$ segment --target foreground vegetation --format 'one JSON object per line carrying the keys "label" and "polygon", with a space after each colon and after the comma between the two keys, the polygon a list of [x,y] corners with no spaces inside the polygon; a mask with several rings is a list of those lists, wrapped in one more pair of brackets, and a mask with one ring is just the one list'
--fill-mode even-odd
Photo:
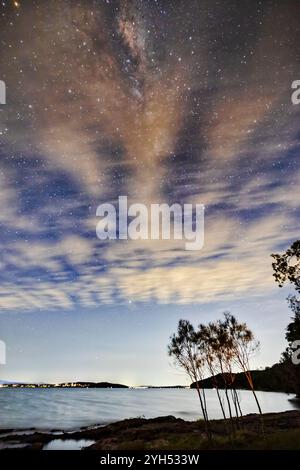
{"label": "foreground vegetation", "polygon": [[183,450],[232,449],[248,450],[255,449],[288,449],[300,450],[300,411],[290,411],[280,413],[264,414],[265,428],[265,440],[259,434],[259,420],[255,414],[244,416],[241,420],[241,428],[232,439],[226,433],[226,424],[224,420],[214,420],[210,421],[211,431],[211,441],[207,439],[204,420],[189,422],[169,416],[152,419],[137,418],[125,420],[102,427],[81,430],[77,432],[57,434],[36,432],[32,434],[19,434],[1,437],[6,431],[0,431],[0,439],[1,444],[12,441],[27,445],[26,449],[33,450],[42,450],[44,445],[56,438],[67,440],[71,438],[78,440],[84,439],[96,441],[87,450]]}
{"label": "foreground vegetation", "polygon": [[140,419],[128,420],[108,426],[104,434],[109,430],[111,434],[103,438],[90,447],[90,449],[103,450],[121,449],[136,450],[158,449],[163,450],[179,450],[238,449],[242,450],[263,449],[279,449],[300,450],[300,411],[292,411],[290,412],[268,414],[264,415],[265,427],[265,440],[259,436],[259,420],[257,415],[249,415],[242,418],[242,429],[231,439],[226,433],[227,423],[223,420],[214,420],[210,422],[212,437],[210,441],[207,440],[204,421],[189,422],[169,416],[150,420]]}

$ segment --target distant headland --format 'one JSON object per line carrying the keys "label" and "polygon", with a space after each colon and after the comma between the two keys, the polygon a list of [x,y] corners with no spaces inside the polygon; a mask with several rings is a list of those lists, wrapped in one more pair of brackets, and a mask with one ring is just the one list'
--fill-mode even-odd
{"label": "distant headland", "polygon": [[131,388],[154,389],[180,389],[189,388],[189,386],[179,385],[163,385],[159,386],[149,385],[144,385],[132,387],[123,384],[106,382],[81,382],[83,381],[75,382],[49,383],[32,383],[12,382],[0,380],[0,388],[110,388],[127,389]]}
{"label": "distant headland", "polygon": [[126,385],[122,384],[118,384],[106,382],[68,382],[51,384],[47,383],[4,383],[6,382],[0,384],[0,388],[120,388],[124,389],[125,388],[130,388]]}

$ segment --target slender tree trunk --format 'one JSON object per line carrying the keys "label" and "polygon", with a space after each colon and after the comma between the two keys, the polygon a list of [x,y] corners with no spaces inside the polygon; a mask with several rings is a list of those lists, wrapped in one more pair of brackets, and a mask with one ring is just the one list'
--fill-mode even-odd
{"label": "slender tree trunk", "polygon": [[237,390],[236,389],[235,387],[234,389],[236,397],[237,403],[238,408],[240,417],[242,418],[243,416],[242,410],[241,408],[240,401]]}
{"label": "slender tree trunk", "polygon": [[227,403],[229,414],[230,419],[231,423],[232,431],[234,432],[233,418],[231,405],[230,403],[230,399],[228,391],[228,388],[226,383],[226,379],[224,377],[225,387],[225,392]]}
{"label": "slender tree trunk", "polygon": [[216,390],[218,398],[222,412],[224,420],[226,421],[227,420],[225,411],[220,393],[218,386],[216,386]]}
{"label": "slender tree trunk", "polygon": [[251,388],[253,394],[258,408],[260,414],[261,428],[264,439],[265,441],[266,439],[265,432],[264,419],[262,411],[256,394],[254,388]]}
{"label": "slender tree trunk", "polygon": [[210,367],[210,372],[211,372],[214,385],[218,398],[222,413],[224,419],[224,423],[225,429],[227,434],[229,434],[228,430],[228,426],[227,419],[224,407],[220,393],[217,381],[215,376],[211,368]]}
{"label": "slender tree trunk", "polygon": [[233,421],[232,412],[229,395],[228,396],[228,391],[226,375],[225,375],[221,361],[219,361],[221,372],[224,382],[225,395],[226,397],[228,409],[230,419],[231,427],[233,434],[235,433]]}
{"label": "slender tree trunk", "polygon": [[266,440],[265,431],[264,420],[263,415],[260,404],[255,391],[252,378],[250,373],[248,372],[250,371],[245,371],[245,374],[249,385],[253,395],[259,411],[261,424],[261,428],[264,439],[265,440]]}
{"label": "slender tree trunk", "polygon": [[238,420],[239,428],[244,428],[244,424],[241,418],[242,418],[243,414],[241,409],[239,397],[237,391],[235,387],[233,389],[236,402],[237,409],[238,411],[238,416],[239,414]]}
{"label": "slender tree trunk", "polygon": [[203,400],[201,396],[201,393],[200,388],[198,384],[198,380],[196,380],[196,387],[199,399],[202,412],[205,424],[205,428],[208,440],[211,442],[211,434],[208,421],[207,413],[204,406]]}
{"label": "slender tree trunk", "polygon": [[262,415],[262,411],[260,405],[256,394],[254,388],[251,387],[251,390],[253,394],[258,408],[260,415]]}
{"label": "slender tree trunk", "polygon": [[203,399],[204,407],[206,415],[207,421],[209,421],[207,407],[206,396],[204,388],[200,389],[202,390]]}
{"label": "slender tree trunk", "polygon": [[209,369],[212,376],[212,380],[217,393],[218,398],[222,413],[224,419],[226,422],[226,415],[223,404],[220,394],[218,385],[217,380],[215,374],[213,370],[212,364],[208,361],[207,360],[209,368]]}
{"label": "slender tree trunk", "polygon": [[[200,403],[203,416],[205,423],[205,427],[208,440],[211,444],[212,439],[210,429],[207,413],[201,395],[201,393],[199,385],[198,375],[198,371],[192,359],[191,361],[191,370],[192,374],[191,375],[196,384],[196,387]],[[190,354],[190,357],[192,357],[192,354]]]}
{"label": "slender tree trunk", "polygon": [[239,430],[239,414],[237,404],[235,393],[233,388],[230,389],[232,401],[234,405],[236,422],[237,427]]}

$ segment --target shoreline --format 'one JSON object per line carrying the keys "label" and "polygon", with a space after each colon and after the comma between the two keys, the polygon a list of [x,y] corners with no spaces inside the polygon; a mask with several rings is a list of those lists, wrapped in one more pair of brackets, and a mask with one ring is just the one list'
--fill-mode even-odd
{"label": "shoreline", "polygon": [[213,444],[209,445],[205,434],[204,421],[188,421],[172,416],[164,416],[151,419],[139,418],[126,419],[106,425],[98,425],[73,431],[39,431],[35,429],[20,430],[12,429],[0,429],[0,449],[20,449],[24,450],[63,449],[74,448],[87,450],[144,450],[148,449],[157,450],[197,450],[214,448],[221,449],[300,449],[300,410],[293,410],[284,412],[264,414],[266,440],[262,439],[260,416],[256,414],[246,415],[240,419],[239,428],[234,438],[230,440],[226,433],[227,422],[223,419],[210,421],[213,440]]}

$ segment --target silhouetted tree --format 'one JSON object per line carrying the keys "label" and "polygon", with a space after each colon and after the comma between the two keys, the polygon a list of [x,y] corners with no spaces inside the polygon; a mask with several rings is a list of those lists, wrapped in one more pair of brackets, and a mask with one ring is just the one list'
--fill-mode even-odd
{"label": "silhouetted tree", "polygon": [[[245,375],[251,391],[253,394],[261,416],[263,429],[262,411],[255,391],[250,369],[250,359],[252,355],[258,348],[259,344],[255,339],[252,332],[245,323],[239,323],[234,316],[227,312],[224,316],[224,320],[219,320],[215,322],[210,322],[207,326],[200,323],[197,332],[188,320],[180,320],[178,324],[177,333],[171,336],[168,352],[178,366],[184,370],[196,387],[206,427],[207,437],[211,439],[205,390],[201,384],[207,371],[211,375],[217,394],[224,419],[226,425],[226,414],[225,409],[216,379],[216,374],[221,374],[224,382],[224,387],[231,427],[231,435],[235,433],[235,422],[239,425],[238,421],[242,413],[237,392],[234,385],[235,375],[235,369],[242,371]],[[232,408],[233,403],[237,415],[233,419]]]}
{"label": "silhouetted tree", "polygon": [[299,340],[300,338],[300,300],[299,300],[294,296],[289,296],[287,300],[288,300],[289,306],[293,313],[292,322],[289,323],[286,330],[286,339],[290,344],[294,342],[295,340]]}
{"label": "silhouetted tree", "polygon": [[274,272],[273,276],[281,288],[287,280],[292,284],[293,284],[297,292],[300,293],[300,240],[293,242],[290,248],[286,250],[286,252],[282,254],[273,254],[271,255],[275,261],[272,264]]}
{"label": "silhouetted tree", "polygon": [[235,317],[229,313],[225,313],[225,318],[224,327],[228,332],[228,340],[229,346],[232,352],[232,360],[236,365],[245,375],[250,388],[253,394],[260,414],[262,414],[262,412],[255,390],[250,368],[250,359],[259,348],[259,342],[255,340],[253,332],[248,327],[245,323],[239,323]]}
{"label": "silhouetted tree", "polygon": [[174,360],[177,365],[184,370],[189,377],[191,381],[196,383],[196,387],[203,417],[205,422],[206,432],[209,439],[210,439],[210,432],[209,428],[207,408],[205,392],[203,388],[201,388],[200,383],[204,376],[204,360],[201,354],[199,354],[195,332],[193,325],[188,320],[180,320],[178,324],[177,333],[170,337],[170,343],[168,346],[168,353]]}
{"label": "silhouetted tree", "polygon": [[227,363],[231,360],[230,356],[230,352],[228,346],[228,337],[227,332],[224,328],[223,322],[219,320],[216,322],[210,322],[209,327],[210,339],[209,339],[215,358],[217,366],[222,377],[223,378],[225,395],[228,409],[229,416],[232,428],[232,431],[234,431],[232,408],[229,393],[229,378],[226,371],[227,367]]}
{"label": "silhouetted tree", "polygon": [[[300,365],[293,364],[292,359],[294,341],[300,340],[300,299],[295,295],[290,295],[287,299],[289,306],[293,313],[292,321],[288,324],[285,337],[289,345],[282,355],[282,361],[284,364],[287,375],[293,381],[295,390],[298,396],[300,397]],[[275,279],[281,288],[287,280],[294,286],[297,294],[300,294],[300,240],[297,240],[283,254],[273,254],[271,255],[275,261],[272,264]]]}
{"label": "silhouetted tree", "polygon": [[200,324],[196,333],[196,339],[198,348],[201,352],[205,359],[208,371],[212,378],[212,381],[217,394],[223,417],[226,421],[226,415],[222,398],[220,394],[219,387],[218,383],[215,376],[219,373],[218,366],[217,358],[215,353],[215,349],[213,339],[213,333],[210,325],[206,326],[207,325]]}

